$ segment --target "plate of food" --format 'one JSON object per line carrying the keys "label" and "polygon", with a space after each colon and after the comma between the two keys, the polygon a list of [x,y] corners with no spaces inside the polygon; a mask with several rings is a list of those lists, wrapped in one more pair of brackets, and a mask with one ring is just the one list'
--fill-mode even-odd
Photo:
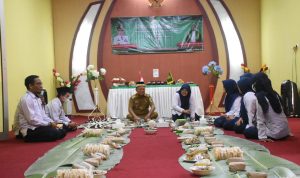
{"label": "plate of food", "polygon": [[205,158],[200,154],[192,155],[187,154],[183,159],[184,162],[193,163],[195,163]]}
{"label": "plate of food", "polygon": [[200,176],[204,176],[209,175],[212,173],[215,168],[216,167],[210,166],[194,166],[190,167],[190,169],[191,170],[193,174]]}

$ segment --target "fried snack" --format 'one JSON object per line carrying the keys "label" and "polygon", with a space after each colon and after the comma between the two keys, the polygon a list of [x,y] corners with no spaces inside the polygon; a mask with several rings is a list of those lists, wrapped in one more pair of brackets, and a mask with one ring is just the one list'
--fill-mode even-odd
{"label": "fried snack", "polygon": [[110,154],[110,147],[109,145],[101,144],[89,144],[85,145],[82,149],[83,153],[86,155],[91,155],[93,153],[98,153],[96,152],[103,153],[107,158]]}
{"label": "fried snack", "polygon": [[102,143],[103,144],[109,145],[111,148],[118,149],[122,147],[118,144],[114,142],[113,141],[111,138],[107,138],[103,140]]}
{"label": "fried snack", "polygon": [[215,129],[211,126],[207,126],[203,127],[196,127],[195,126],[194,131],[195,129],[194,134],[198,136],[201,135],[212,134],[214,130]]}
{"label": "fried snack", "polygon": [[218,144],[214,144],[210,145],[212,146],[212,148],[220,147],[224,147],[224,144],[220,143]]}
{"label": "fried snack", "polygon": [[216,160],[223,160],[233,157],[243,157],[243,151],[238,147],[217,147],[213,149],[213,152]]}
{"label": "fried snack", "polygon": [[184,142],[186,145],[195,144],[199,144],[200,142],[199,138],[197,137],[193,137],[191,138],[185,139]]}
{"label": "fried snack", "polygon": [[104,177],[107,172],[108,171],[98,170],[93,170],[93,175],[94,177],[92,178],[104,178]]}
{"label": "fried snack", "polygon": [[125,142],[125,138],[121,137],[109,137],[111,138],[113,142],[121,144],[124,144]]}
{"label": "fried snack", "polygon": [[93,175],[92,171],[85,169],[59,169],[61,170],[57,170],[57,176],[55,177],[60,178],[72,178],[76,177],[85,178],[89,178],[93,177]]}
{"label": "fried snack", "polygon": [[246,176],[247,174],[247,178],[267,178],[267,173],[263,172],[247,172]]}
{"label": "fried snack", "polygon": [[184,129],[182,133],[185,134],[194,134],[194,130],[192,129]]}
{"label": "fried snack", "polygon": [[211,145],[224,144],[224,142],[220,140],[215,140],[211,142]]}
{"label": "fried snack", "polygon": [[98,170],[79,169],[78,169],[59,169],[61,170],[57,170],[57,174],[56,178],[103,178],[103,176],[107,173],[106,171]]}
{"label": "fried snack", "polygon": [[189,153],[193,152],[200,153],[207,153],[208,152],[208,148],[205,146],[199,146],[197,147],[192,147],[188,149],[188,150]]}
{"label": "fried snack", "polygon": [[227,159],[227,164],[231,163],[232,162],[244,162],[244,159],[241,157],[232,157]]}
{"label": "fried snack", "polygon": [[238,171],[242,171],[245,170],[246,165],[245,162],[232,162],[230,163],[229,164],[229,171],[234,172]]}
{"label": "fried snack", "polygon": [[129,133],[130,131],[130,130],[122,128],[119,128],[117,131],[117,135],[118,133],[121,137],[122,136]]}
{"label": "fried snack", "polygon": [[94,158],[100,160],[106,160],[107,158],[103,153],[95,152],[97,153],[93,153],[91,154],[92,158]]}
{"label": "fried snack", "polygon": [[82,131],[84,137],[98,137],[100,136],[104,133],[104,129],[86,129]]}

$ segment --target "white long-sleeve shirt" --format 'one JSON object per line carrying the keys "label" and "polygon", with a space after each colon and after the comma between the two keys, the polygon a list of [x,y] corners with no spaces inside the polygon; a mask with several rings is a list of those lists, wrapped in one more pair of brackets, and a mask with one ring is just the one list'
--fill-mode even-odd
{"label": "white long-sleeve shirt", "polygon": [[263,111],[261,107],[258,102],[259,101],[256,101],[257,113],[256,111],[257,119],[258,139],[265,139],[269,137],[276,139],[280,139],[285,137],[289,135],[290,131],[288,126],[288,122],[286,116],[283,111],[283,108],[281,113],[276,113],[271,106],[268,100],[269,108],[266,113],[263,113]]}
{"label": "white long-sleeve shirt", "polygon": [[[181,115],[184,110],[185,109],[181,108],[181,102],[179,93],[176,93],[173,98],[172,101],[172,114],[176,114]],[[191,95],[189,100],[189,104],[190,104],[189,108],[191,112],[191,117],[194,118],[195,116],[196,109],[195,104],[195,100],[193,96]]]}
{"label": "white long-sleeve shirt", "polygon": [[27,134],[27,130],[30,129],[34,130],[36,128],[40,126],[45,126],[49,125],[52,120],[46,115],[44,110],[42,106],[42,103],[39,97],[35,96],[32,92],[28,91],[27,91],[25,95],[21,98],[16,110],[13,130],[14,130],[15,134],[18,135],[20,131],[24,138]]}
{"label": "white long-sleeve shirt", "polygon": [[254,126],[254,122],[256,122],[257,121],[256,116],[257,108],[256,110],[256,105],[257,99],[254,92],[248,92],[243,96],[243,100],[246,110],[247,110],[248,122],[248,126],[247,124],[246,128],[253,126]]}
{"label": "white long-sleeve shirt", "polygon": [[236,117],[239,117],[240,112],[241,100],[241,96],[238,96],[235,100],[231,108],[229,109],[231,110],[226,113],[224,114],[228,116],[234,115],[232,116]]}
{"label": "white long-sleeve shirt", "polygon": [[65,123],[63,124],[68,125],[71,120],[67,117],[65,115],[61,101],[57,97],[52,100],[46,105],[46,113],[54,122],[59,123]]}

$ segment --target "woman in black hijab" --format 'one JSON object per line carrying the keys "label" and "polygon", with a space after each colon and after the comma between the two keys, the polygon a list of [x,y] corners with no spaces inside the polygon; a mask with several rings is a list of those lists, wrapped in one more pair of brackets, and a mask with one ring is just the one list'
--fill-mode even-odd
{"label": "woman in black hijab", "polygon": [[223,128],[228,130],[232,130],[235,122],[234,119],[234,118],[239,116],[240,104],[241,97],[238,90],[237,83],[234,81],[236,80],[228,79],[227,80],[223,80],[223,84],[226,94],[225,101],[224,106],[225,104],[225,111],[226,113],[215,119],[214,124],[217,127],[223,127]]}
{"label": "woman in black hijab", "polygon": [[290,133],[286,116],[283,111],[282,106],[281,99],[277,92],[273,90],[271,82],[267,75],[261,72],[254,75],[252,88],[255,92],[255,95],[257,99],[256,106],[257,109],[256,114],[257,121],[256,122],[256,127],[254,126],[247,128],[244,132],[245,137],[258,139],[262,141],[272,141],[272,139],[281,139],[287,137]]}
{"label": "woman in black hijab", "polygon": [[253,106],[253,102],[255,105],[255,95],[252,89],[252,78],[250,77],[241,77],[241,78],[237,83],[239,90],[242,96],[241,102],[240,113],[240,117],[235,124],[235,125],[233,129],[236,133],[243,133],[245,129],[249,122],[249,116],[251,118],[253,117],[255,113],[250,113],[255,111],[255,109],[251,108]]}
{"label": "woman in black hijab", "polygon": [[199,118],[199,117],[195,112],[195,101],[193,97],[191,95],[191,89],[189,85],[190,84],[183,84],[180,89],[181,90],[177,91],[173,99],[172,106],[172,118],[175,122],[177,119],[190,118],[198,120]]}

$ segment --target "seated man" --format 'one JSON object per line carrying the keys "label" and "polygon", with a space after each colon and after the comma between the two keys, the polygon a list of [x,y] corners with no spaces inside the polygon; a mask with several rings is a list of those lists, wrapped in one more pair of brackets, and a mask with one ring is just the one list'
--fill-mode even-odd
{"label": "seated man", "polygon": [[67,116],[66,118],[62,105],[69,97],[71,92],[69,87],[59,87],[61,88],[57,88],[57,97],[50,101],[46,106],[46,113],[55,123],[59,124],[63,124],[63,129],[65,129],[67,131],[73,131],[77,129],[77,125],[76,123],[71,121]]}
{"label": "seated man", "polygon": [[[143,120],[148,121],[150,119],[156,119],[158,116],[157,112],[154,112],[155,108],[153,101],[150,95],[146,94],[145,93],[145,87],[144,83],[140,83],[142,82],[136,84],[136,94],[130,97],[128,109],[129,110],[129,114],[127,116],[128,119],[136,122],[140,120],[141,119],[145,119]],[[149,109],[150,106],[150,111]]]}
{"label": "seated man", "polygon": [[27,142],[51,141],[63,138],[66,134],[64,130],[58,129],[56,124],[46,115],[43,109],[41,100],[38,96],[43,89],[41,80],[35,75],[31,75],[25,78],[25,85],[27,89],[26,93],[21,99],[18,105],[16,110],[14,123],[13,128],[15,135],[19,138],[23,138]]}

